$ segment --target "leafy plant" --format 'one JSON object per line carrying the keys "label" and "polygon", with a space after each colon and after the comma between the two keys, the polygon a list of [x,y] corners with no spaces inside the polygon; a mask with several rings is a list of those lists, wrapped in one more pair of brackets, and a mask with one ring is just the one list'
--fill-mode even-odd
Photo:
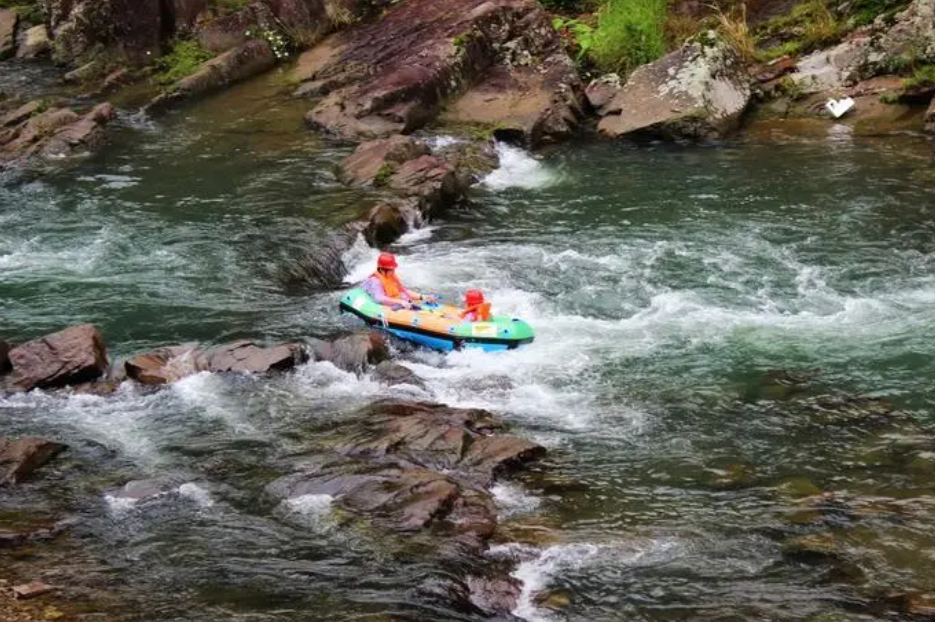
{"label": "leafy plant", "polygon": [[598,13],[597,26],[593,34],[589,55],[601,70],[610,72],[629,73],[639,65],[654,61],[665,53],[665,37],[666,5],[665,0],[609,0]]}
{"label": "leafy plant", "polygon": [[909,3],[909,0],[857,0],[850,5],[849,11],[852,15],[851,22],[854,26],[859,26],[871,23],[879,16],[892,15],[906,7]]}
{"label": "leafy plant", "polygon": [[177,40],[172,44],[171,51],[157,59],[152,65],[155,71],[154,78],[157,83],[165,85],[171,84],[194,73],[201,65],[212,57],[211,53],[203,49],[197,41],[191,40]]}
{"label": "leafy plant", "polygon": [[664,25],[664,29],[667,49],[672,50],[678,48],[690,38],[696,35],[704,26],[704,22],[690,15],[670,11]]}
{"label": "leafy plant", "polygon": [[559,33],[561,38],[565,44],[566,48],[576,50],[576,54],[579,61],[588,56],[594,42],[594,27],[578,19],[569,19],[557,16],[552,21],[553,28]]}
{"label": "leafy plant", "polygon": [[756,52],[755,59],[761,62],[768,62],[786,56],[795,56],[800,53],[802,45],[801,41],[793,40],[795,41],[788,41],[779,45],[763,50]]}
{"label": "leafy plant", "polygon": [[935,86],[935,65],[920,65],[915,69],[912,76],[902,80],[902,87],[906,90],[912,90]]}
{"label": "leafy plant", "polygon": [[229,15],[240,11],[249,6],[251,0],[209,0],[209,7],[221,15]]}
{"label": "leafy plant", "polygon": [[885,91],[879,95],[879,102],[886,104],[890,104],[890,105],[899,103],[900,99],[901,99],[900,94],[896,91]]}

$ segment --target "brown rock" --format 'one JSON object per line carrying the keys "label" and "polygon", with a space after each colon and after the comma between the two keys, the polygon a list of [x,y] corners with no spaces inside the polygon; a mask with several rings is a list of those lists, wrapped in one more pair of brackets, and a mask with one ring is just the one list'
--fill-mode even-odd
{"label": "brown rock", "polygon": [[171,29],[171,25],[163,21],[163,9],[161,0],[49,0],[49,14],[53,35],[54,57],[60,64],[81,65],[103,50],[107,50],[135,64],[144,64],[160,54],[164,32]]}
{"label": "brown rock", "polygon": [[219,373],[227,372],[250,373],[267,373],[291,369],[308,358],[299,344],[284,344],[268,348],[262,348],[250,341],[243,340],[234,343],[213,348],[205,353],[205,357],[208,371]]}
{"label": "brown rock", "polygon": [[208,0],[171,0],[165,4],[170,12],[171,21],[176,34],[185,34],[191,32],[194,28],[198,18],[208,6]]}
{"label": "brown rock", "polygon": [[297,92],[323,97],[305,119],[311,127],[348,139],[376,138],[416,130],[437,116],[445,105],[450,106],[446,119],[460,122],[502,125],[517,132],[530,143],[544,142],[568,132],[579,114],[580,81],[545,11],[533,0],[410,0],[394,4],[379,21],[353,26],[326,41],[302,63],[302,75],[307,81]]}
{"label": "brown rock", "polygon": [[750,72],[753,77],[758,83],[763,84],[770,82],[779,78],[796,70],[796,60],[788,56],[784,56],[769,62],[753,67]]}
{"label": "brown rock", "polygon": [[15,599],[28,599],[40,596],[55,589],[56,588],[38,581],[27,584],[16,585],[12,589]]}
{"label": "brown rock", "polygon": [[7,374],[12,370],[12,365],[9,358],[10,345],[6,341],[0,340],[0,376]]}
{"label": "brown rock", "polygon": [[604,114],[605,108],[613,99],[622,88],[620,76],[616,74],[608,74],[591,81],[585,91],[585,95],[589,104],[600,115]]}
{"label": "brown rock", "polygon": [[380,382],[392,386],[403,384],[419,387],[424,389],[425,385],[422,379],[409,369],[397,363],[390,361],[385,361],[377,365],[373,372],[374,377]]}
{"label": "brown rock", "polygon": [[69,328],[13,348],[9,354],[13,367],[13,373],[10,380],[14,388],[26,391],[38,388],[54,388],[91,381],[103,375],[107,367],[106,347],[99,331],[93,326],[88,324]]}
{"label": "brown rock", "polygon": [[461,461],[461,466],[493,476],[501,474],[529,462],[543,457],[546,453],[545,448],[528,440],[517,437],[495,435],[497,436],[486,436],[474,439]]}
{"label": "brown rock", "polygon": [[357,333],[339,338],[331,342],[318,341],[311,343],[312,357],[317,361],[329,361],[337,367],[347,371],[359,372],[371,365],[376,365],[390,357],[384,333],[374,331]]}
{"label": "brown rock", "polygon": [[520,580],[507,575],[490,577],[469,576],[466,581],[469,592],[470,602],[488,615],[509,614],[518,604],[523,584]]}
{"label": "brown rock", "polygon": [[366,216],[366,226],[362,232],[369,246],[380,247],[390,244],[412,228],[416,228],[422,224],[422,218],[418,208],[418,201],[410,199],[399,201],[385,201],[374,206]]}
{"label": "brown rock", "polygon": [[38,113],[41,109],[41,105],[39,101],[31,101],[0,117],[0,127],[10,127],[18,125]]}
{"label": "brown rock", "polygon": [[341,179],[346,183],[358,185],[385,184],[390,174],[398,168],[402,163],[430,153],[429,148],[422,142],[410,137],[402,136],[395,136],[388,138],[369,141],[359,145],[352,155],[345,159],[341,165]]}
{"label": "brown rock", "polygon": [[18,17],[16,13],[10,9],[0,8],[0,61],[6,60],[14,55],[17,49],[16,42],[16,31],[18,23]]}
{"label": "brown rock", "polygon": [[193,74],[175,83],[168,92],[155,98],[146,108],[151,112],[159,112],[179,102],[216,91],[272,68],[277,61],[267,41],[253,40],[228,51],[208,61]]}
{"label": "brown rock", "polygon": [[195,344],[188,344],[174,347],[160,348],[150,353],[136,355],[127,360],[124,365],[128,377],[142,384],[151,385],[167,384],[200,371],[199,352]]}
{"label": "brown rock", "polygon": [[58,454],[66,449],[65,445],[34,437],[24,437],[16,440],[0,439],[0,486],[5,485],[17,484],[53,459]]}
{"label": "brown rock", "polygon": [[99,148],[105,138],[104,126],[116,117],[116,111],[111,104],[105,102],[97,106],[76,122],[57,132],[45,141],[40,151],[43,156],[49,158],[58,158],[72,156],[85,152],[92,152]]}

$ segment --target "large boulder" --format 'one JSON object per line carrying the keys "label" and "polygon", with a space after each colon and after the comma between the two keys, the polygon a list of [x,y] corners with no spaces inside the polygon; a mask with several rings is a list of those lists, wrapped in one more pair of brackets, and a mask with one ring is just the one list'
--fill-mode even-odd
{"label": "large boulder", "polygon": [[106,50],[111,55],[116,54],[135,64],[144,64],[162,52],[163,32],[171,29],[171,25],[164,22],[164,12],[161,0],[49,0],[49,21],[52,29],[53,51],[54,58],[60,63],[80,65]]}
{"label": "large boulder", "polygon": [[93,326],[88,324],[69,328],[23,344],[12,349],[9,354],[13,367],[10,383],[14,389],[26,391],[38,388],[56,388],[91,381],[103,375],[107,368],[107,357],[106,346],[100,332]]}
{"label": "large boulder", "polygon": [[566,135],[577,122],[580,111],[580,81],[547,15],[535,0],[405,0],[394,5],[378,22],[358,25],[331,37],[302,58],[295,76],[304,82],[296,93],[321,98],[305,118],[312,127],[343,138],[358,140],[414,131],[435,118],[447,104],[449,120],[509,128],[533,145]]}
{"label": "large boulder", "polygon": [[374,331],[356,333],[342,337],[329,342],[317,340],[310,344],[313,360],[330,362],[337,367],[344,370],[358,373],[371,366],[376,365],[389,358],[389,350],[384,334]]}
{"label": "large boulder", "polygon": [[16,440],[0,438],[0,486],[16,484],[24,480],[36,470],[49,462],[57,455],[66,449],[64,445],[35,437],[24,437]]}
{"label": "large boulder", "polygon": [[16,30],[18,23],[18,16],[10,9],[0,8],[0,61],[8,59],[15,54],[17,48],[16,41]]}
{"label": "large boulder", "polygon": [[393,136],[388,138],[369,141],[361,144],[341,164],[339,176],[344,183],[356,185],[384,185],[389,181],[389,176],[405,162],[430,153],[429,147],[423,142],[411,137],[403,136]]}
{"label": "large boulder", "polygon": [[34,59],[48,55],[51,48],[51,43],[47,27],[43,24],[34,26],[28,29],[18,37],[18,45],[16,53],[16,58],[27,59]]}
{"label": "large boulder", "polygon": [[158,385],[171,383],[190,375],[204,371],[215,373],[268,373],[289,370],[308,358],[300,344],[283,344],[267,348],[262,347],[247,339],[235,342],[209,349],[198,348],[196,344],[190,344],[161,348],[149,353],[135,355],[125,362],[127,377],[145,385]]}
{"label": "large boulder", "polygon": [[685,43],[681,48],[652,63],[642,66],[633,72],[622,89],[605,108],[605,115],[599,122],[599,132],[611,137],[648,136],[669,139],[717,139],[737,128],[751,97],[749,79],[743,62],[730,45],[709,35]]}

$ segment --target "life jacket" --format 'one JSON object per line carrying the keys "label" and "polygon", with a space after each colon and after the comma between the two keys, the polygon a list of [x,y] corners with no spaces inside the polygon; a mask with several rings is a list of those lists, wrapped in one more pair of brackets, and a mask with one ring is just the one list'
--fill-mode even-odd
{"label": "life jacket", "polygon": [[462,313],[460,318],[465,319],[471,314],[475,314],[475,319],[471,321],[490,321],[492,316],[491,313],[491,303],[487,302],[485,302],[468,307]]}
{"label": "life jacket", "polygon": [[379,280],[383,288],[385,295],[391,298],[399,298],[401,294],[407,291],[395,274],[384,274],[378,271],[372,275]]}

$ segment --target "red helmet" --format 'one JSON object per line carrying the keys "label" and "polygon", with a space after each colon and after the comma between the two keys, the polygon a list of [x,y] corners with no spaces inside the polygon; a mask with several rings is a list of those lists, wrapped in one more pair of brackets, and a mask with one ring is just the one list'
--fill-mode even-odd
{"label": "red helmet", "polygon": [[393,254],[384,252],[379,255],[377,262],[377,267],[383,269],[396,269],[398,265],[395,257]]}
{"label": "red helmet", "polygon": [[484,302],[484,297],[482,292],[478,289],[469,289],[465,295],[465,301],[468,306],[471,306],[481,304]]}

